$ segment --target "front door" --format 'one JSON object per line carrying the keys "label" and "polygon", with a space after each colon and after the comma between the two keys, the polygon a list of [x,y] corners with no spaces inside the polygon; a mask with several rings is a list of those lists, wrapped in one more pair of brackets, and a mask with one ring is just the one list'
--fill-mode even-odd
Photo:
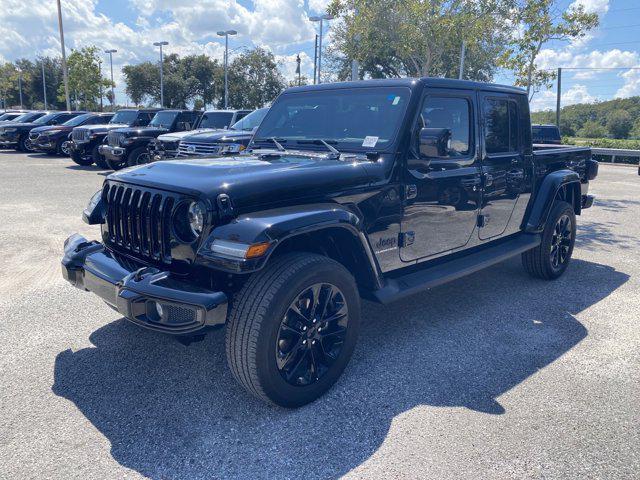
{"label": "front door", "polygon": [[[412,138],[412,146],[404,173],[405,191],[405,209],[403,213],[400,255],[402,261],[407,262],[429,257],[467,245],[476,227],[480,194],[480,167],[477,152],[478,140],[475,127],[477,113],[475,92],[460,90],[429,89],[422,101],[420,112],[416,120]],[[446,150],[439,156],[427,155],[419,150],[419,132],[422,127],[433,129],[448,129],[451,135]]]}
{"label": "front door", "polygon": [[481,213],[481,227],[479,231],[479,237],[484,240],[500,235],[504,232],[508,224],[521,191],[525,172],[524,152],[520,129],[520,115],[527,112],[521,112],[515,98],[504,93],[480,93],[480,101],[483,117],[483,144],[482,173],[483,193]]}

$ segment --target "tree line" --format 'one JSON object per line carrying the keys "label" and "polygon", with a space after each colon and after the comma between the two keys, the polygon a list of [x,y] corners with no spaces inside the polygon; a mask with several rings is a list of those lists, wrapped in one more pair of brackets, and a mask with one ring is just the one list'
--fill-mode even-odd
{"label": "tree line", "polygon": [[[332,0],[327,10],[339,20],[333,22],[331,42],[326,51],[325,79],[344,80],[351,76],[351,61],[358,60],[360,78],[376,78],[422,76],[457,78],[459,74],[462,46],[465,50],[463,79],[491,82],[498,69],[504,68],[514,72],[515,84],[527,88],[530,98],[541,89],[551,87],[557,71],[540,69],[536,62],[541,49],[551,40],[571,41],[582,37],[599,23],[598,14],[586,12],[583,6],[574,4],[568,9],[558,0]],[[188,105],[219,107],[223,105],[223,68],[220,62],[205,55],[180,56],[170,53],[163,61],[165,105],[181,109]],[[229,65],[229,104],[236,108],[258,108],[273,100],[288,84],[278,69],[278,63],[271,52],[259,47],[236,55]],[[54,58],[41,58],[34,61],[23,59],[0,66],[0,96],[9,106],[18,104],[18,78],[22,74],[23,104],[35,107],[42,103],[42,86],[38,71],[44,61],[48,96],[52,106],[63,108],[61,62]],[[94,46],[72,51],[69,60],[70,92],[76,108],[96,109],[104,95],[109,100],[111,82],[102,76],[98,51]],[[127,94],[135,104],[158,104],[160,97],[159,68],[155,61],[123,67]]]}
{"label": "tree line", "polygon": [[[591,138],[612,138],[617,139],[640,138],[640,96],[618,99],[590,104],[579,104],[562,107],[561,112],[560,130],[563,136]],[[555,124],[555,111],[545,111],[532,113],[532,119],[533,123]]]}

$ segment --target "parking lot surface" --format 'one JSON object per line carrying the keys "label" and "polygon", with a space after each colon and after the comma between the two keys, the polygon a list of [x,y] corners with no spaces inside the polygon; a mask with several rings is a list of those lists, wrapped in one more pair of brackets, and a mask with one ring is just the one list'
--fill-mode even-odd
{"label": "parking lot surface", "polygon": [[594,207],[578,218],[578,239],[572,263],[563,278],[551,283],[528,278],[517,258],[390,306],[365,305],[362,332],[353,359],[337,385],[322,399],[296,411],[270,407],[248,396],[234,381],[225,363],[223,330],[212,333],[204,341],[185,347],[171,338],[133,326],[92,295],[73,288],[61,279],[59,263],[64,239],[74,231],[95,239],[99,229],[83,224],[79,214],[108,172],[77,166],[68,159],[0,150],[0,467],[0,478],[319,478],[431,478],[435,479],[522,478],[638,478],[640,465],[640,179],[635,168],[603,166],[591,189],[598,196]]}

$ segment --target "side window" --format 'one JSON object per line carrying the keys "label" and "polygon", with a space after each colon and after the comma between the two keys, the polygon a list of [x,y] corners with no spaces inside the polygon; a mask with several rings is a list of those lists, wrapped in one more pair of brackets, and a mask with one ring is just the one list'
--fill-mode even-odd
{"label": "side window", "polygon": [[150,122],[152,117],[153,116],[147,113],[141,113],[143,114],[139,114],[137,121],[138,125],[141,126],[147,126]]}
{"label": "side window", "polygon": [[72,114],[62,114],[56,118],[57,123],[60,124],[61,124],[77,116],[78,115]]}
{"label": "side window", "polygon": [[517,106],[515,102],[504,99],[489,98],[484,100],[485,136],[485,145],[487,154],[492,154],[513,152],[518,150],[519,138],[518,125],[519,127]]}
{"label": "side window", "polygon": [[450,139],[447,148],[448,155],[440,158],[451,158],[465,156],[469,155],[471,148],[471,130],[470,126],[471,112],[471,107],[469,102],[466,98],[428,96],[425,101],[420,116],[420,123],[422,128],[437,129],[448,129],[451,133]]}

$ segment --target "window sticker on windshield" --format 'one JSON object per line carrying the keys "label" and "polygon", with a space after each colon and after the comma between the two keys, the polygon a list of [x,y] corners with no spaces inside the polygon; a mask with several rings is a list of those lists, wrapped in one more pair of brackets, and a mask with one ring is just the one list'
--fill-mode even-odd
{"label": "window sticker on windshield", "polygon": [[400,96],[395,96],[395,97],[392,102],[392,105],[398,105],[399,102],[401,98]]}
{"label": "window sticker on windshield", "polygon": [[366,136],[363,141],[362,146],[365,147],[375,147],[379,138],[380,137],[374,136]]}

